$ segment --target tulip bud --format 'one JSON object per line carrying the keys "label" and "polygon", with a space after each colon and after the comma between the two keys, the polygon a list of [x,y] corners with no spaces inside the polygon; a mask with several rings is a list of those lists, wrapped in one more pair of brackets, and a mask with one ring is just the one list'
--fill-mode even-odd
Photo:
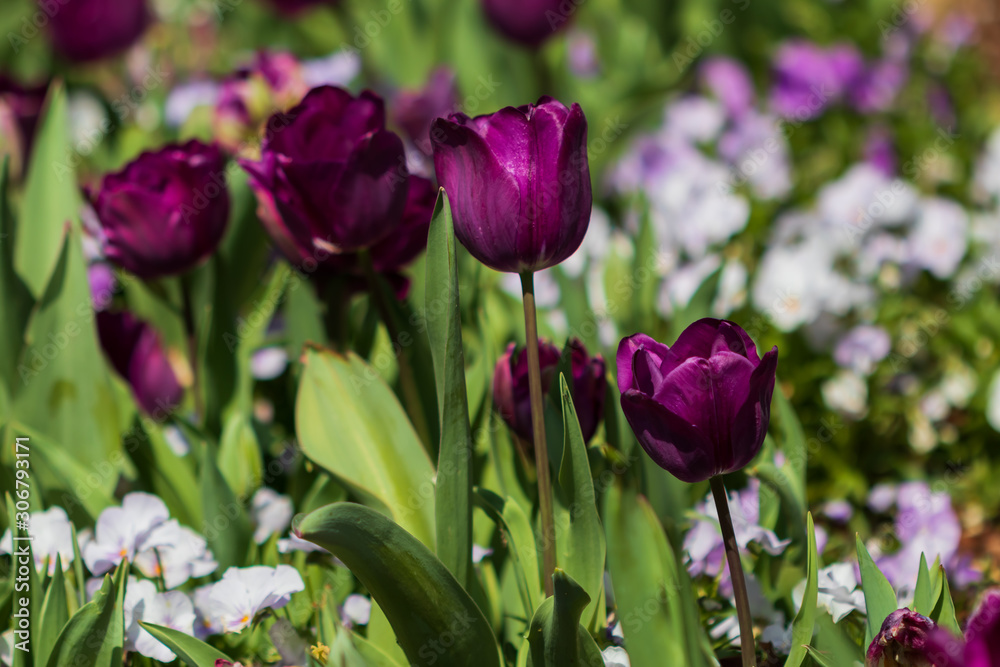
{"label": "tulip bud", "polygon": [[656,463],[682,481],[696,482],[744,468],[759,452],[767,431],[778,356],[776,347],[759,359],[754,342],[733,322],[706,318],[696,322],[683,331],[671,348],[642,333],[621,340],[617,354],[618,381],[623,411],[641,446]]}
{"label": "tulip bud", "polygon": [[929,637],[925,651],[927,659],[936,667],[1000,667],[1000,588],[992,588],[985,593],[967,623],[964,641],[941,628],[936,629]]}
{"label": "tulip bud", "polygon": [[926,658],[927,639],[937,626],[932,620],[920,614],[904,608],[893,612],[885,619],[879,632],[869,646],[866,657],[866,667],[931,667],[932,663]]}
{"label": "tulip bud", "polygon": [[340,88],[324,86],[310,91],[300,103],[286,114],[277,114],[271,118],[259,161],[239,160],[240,165],[250,174],[250,183],[258,199],[259,217],[274,241],[293,264],[322,263],[330,258],[368,248],[398,229],[406,205],[409,182],[402,141],[386,128],[382,98],[366,90],[357,97]]}
{"label": "tulip bud", "polygon": [[[532,428],[527,356],[525,348],[517,353],[515,344],[511,343],[496,365],[494,379],[494,402],[502,418],[523,441],[530,443],[532,439]],[[568,344],[571,354],[572,378],[567,378],[572,388],[573,402],[584,439],[589,440],[593,437],[603,415],[606,384],[605,363],[600,355],[591,358],[583,344],[578,339],[572,339]],[[544,341],[539,342],[539,354],[543,392],[548,392],[555,377],[561,354],[556,346]]]}
{"label": "tulip bud", "polygon": [[93,204],[105,237],[104,253],[108,259],[141,278],[150,279],[183,273],[200,263],[213,253],[221,240],[229,217],[230,201],[225,179],[225,163],[218,147],[193,140],[183,145],[169,145],[157,151],[144,153],[119,172],[106,175]]}
{"label": "tulip bud", "polygon": [[536,48],[568,24],[571,15],[584,0],[483,0],[483,9],[488,19],[495,29],[509,39],[528,47]]}
{"label": "tulip bud", "polygon": [[458,96],[455,73],[448,68],[444,67],[435,70],[431,75],[424,89],[419,91],[404,91],[398,94],[393,102],[392,121],[404,131],[414,145],[426,156],[430,156],[433,151],[430,136],[433,121],[439,117],[445,117],[458,107]]}
{"label": "tulip bud", "polygon": [[54,49],[70,61],[83,62],[98,60],[115,55],[125,50],[137,41],[151,22],[151,16],[145,0],[61,0],[57,3],[40,1],[40,10],[48,16],[51,39]]}
{"label": "tulip bud", "polygon": [[576,251],[586,234],[592,207],[592,197],[587,151],[587,123],[579,104],[569,108],[546,96],[536,105],[504,108],[494,114],[472,118],[460,113],[435,121],[431,132],[436,173],[449,198],[457,239],[480,261],[494,270],[518,273],[538,271],[560,263]]}
{"label": "tulip bud", "polygon": [[169,361],[167,355],[155,330],[126,312],[98,312],[97,325],[101,345],[116,371],[128,381],[137,404],[148,414],[155,415],[159,412],[168,411],[179,404],[183,395],[183,390]]}

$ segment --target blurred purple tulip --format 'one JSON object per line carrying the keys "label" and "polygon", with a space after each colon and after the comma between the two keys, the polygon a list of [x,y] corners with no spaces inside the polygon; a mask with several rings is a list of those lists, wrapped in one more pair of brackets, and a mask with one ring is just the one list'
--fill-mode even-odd
{"label": "blurred purple tulip", "polygon": [[47,90],[47,84],[35,85],[24,85],[0,73],[0,158],[6,155],[10,157],[11,163],[10,167],[12,175],[19,176],[24,173],[30,153],[35,131]]}
{"label": "blurred purple tulip", "polygon": [[396,97],[393,104],[392,117],[393,122],[402,129],[417,148],[425,155],[430,156],[433,150],[430,135],[431,127],[434,120],[440,117],[446,117],[457,109],[459,103],[457,86],[455,73],[449,68],[441,66],[432,72],[423,90],[415,91],[402,91]]}
{"label": "blurred purple tulip", "polygon": [[[532,443],[532,427],[529,388],[527,349],[516,350],[516,345],[512,342],[496,364],[494,379],[494,401],[498,412],[515,433],[526,443]],[[606,384],[605,360],[599,355],[590,357],[584,345],[577,338],[568,342],[571,356],[572,378],[567,378],[573,397],[573,402],[585,441],[589,441],[595,433],[603,415]],[[556,380],[556,373],[561,354],[559,348],[549,342],[539,341],[539,353],[543,392],[548,393],[552,382]]]}
{"label": "blurred purple tulip", "polygon": [[97,326],[101,345],[116,371],[128,382],[137,403],[147,414],[167,413],[179,404],[183,396],[183,390],[170,364],[159,337],[153,328],[126,312],[105,312],[97,313]]}
{"label": "blurred purple tulip", "polygon": [[356,98],[342,88],[323,86],[310,91],[300,103],[286,114],[277,114],[271,118],[259,161],[242,159],[238,162],[250,174],[250,184],[257,197],[261,220],[279,249],[295,264],[317,261],[367,248],[386,238],[398,228],[406,205],[409,180],[402,141],[385,127],[383,100],[372,92],[364,91]]}
{"label": "blurred purple tulip", "polygon": [[931,619],[908,609],[904,608],[893,612],[885,619],[879,632],[869,646],[866,656],[866,667],[932,667],[925,657],[928,645],[928,638],[937,626]]}
{"label": "blurred purple tulip", "polygon": [[482,0],[482,6],[488,20],[495,29],[510,40],[532,48],[537,48],[555,33],[567,25],[571,15],[580,0]]}
{"label": "blurred purple tulip", "polygon": [[93,204],[105,237],[104,253],[109,260],[141,278],[150,279],[182,273],[202,262],[214,252],[225,232],[230,210],[230,200],[225,180],[225,162],[218,147],[193,140],[181,145],[169,145],[157,151],[144,153],[120,171],[105,176]]}
{"label": "blurred purple tulip", "polygon": [[587,122],[578,104],[569,108],[546,96],[535,105],[504,108],[492,114],[472,118],[460,113],[434,121],[431,135],[436,173],[449,198],[457,239],[480,261],[494,270],[518,273],[538,271],[560,263],[576,251],[585,236],[591,214],[592,196],[587,151]]}
{"label": "blurred purple tulip", "polygon": [[54,49],[70,61],[83,62],[98,60],[118,54],[134,44],[141,36],[149,25],[152,18],[145,0],[61,0],[57,3],[40,1],[38,5],[49,18],[50,34]]}
{"label": "blurred purple tulip", "polygon": [[642,446],[655,462],[682,481],[696,482],[744,468],[759,451],[767,431],[778,356],[776,347],[759,359],[754,342],[738,325],[728,321],[705,318],[696,322],[683,331],[671,348],[642,333],[621,340],[617,354],[618,382],[624,414]]}
{"label": "blurred purple tulip", "polygon": [[992,588],[984,594],[977,608],[967,622],[964,641],[941,628],[932,633],[927,642],[926,657],[936,667],[1000,667],[1000,588]]}

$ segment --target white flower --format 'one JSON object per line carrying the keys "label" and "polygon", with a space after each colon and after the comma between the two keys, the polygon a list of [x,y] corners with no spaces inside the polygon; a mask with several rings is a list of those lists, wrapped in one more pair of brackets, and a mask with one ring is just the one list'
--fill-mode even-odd
{"label": "white flower", "polygon": [[[837,563],[818,571],[818,586],[817,607],[829,612],[836,623],[853,611],[858,611],[862,614],[866,613],[865,599],[862,591],[858,589],[859,581],[853,564],[845,563]],[[793,590],[792,595],[796,609],[801,607],[806,585],[805,578]]]}
{"label": "white flower", "polygon": [[154,528],[150,536],[150,540],[162,546],[140,552],[135,559],[135,566],[148,578],[156,578],[162,575],[166,589],[175,589],[190,579],[204,576],[216,570],[218,565],[208,547],[205,538],[189,528],[182,526],[175,520],[170,520]]}
{"label": "white flower", "polygon": [[788,143],[776,117],[772,115],[749,110],[740,119],[733,128],[725,133],[719,141],[719,153],[735,168],[739,179],[746,179],[756,197],[763,199],[777,199],[787,195],[792,185]]}
{"label": "white flower", "polygon": [[726,120],[725,109],[715,101],[705,97],[694,95],[688,95],[680,98],[668,105],[665,111],[664,124],[662,134],[669,139],[677,139],[695,143],[703,143],[711,141],[719,134]]}
{"label": "white flower", "polygon": [[0,634],[0,663],[9,666],[13,665],[13,654],[15,641],[13,629],[10,629]]}
{"label": "white flower", "polygon": [[345,86],[351,82],[360,72],[361,62],[359,55],[355,51],[347,49],[340,49],[323,58],[302,61],[302,74],[306,83],[312,88],[324,85]]}
{"label": "white flower", "polygon": [[841,247],[853,246],[870,231],[883,227],[898,226],[915,215],[918,198],[916,190],[911,185],[900,180],[891,180],[870,163],[860,163],[853,166],[839,179],[828,184],[821,189],[818,196],[818,210],[823,221],[835,232],[831,239]]}
{"label": "white flower", "polygon": [[277,546],[279,553],[285,554],[293,551],[310,552],[324,552],[329,553],[326,549],[312,542],[303,539],[292,533],[286,538],[278,539]]}
{"label": "white flower", "polygon": [[168,510],[161,499],[151,494],[136,492],[125,496],[120,507],[113,507],[105,509],[98,518],[94,539],[85,545],[82,555],[89,570],[97,576],[114,568],[125,558],[133,561],[137,553],[163,544],[151,539],[154,529],[167,520],[169,516]]}
{"label": "white flower", "polygon": [[213,613],[210,596],[215,584],[208,584],[195,589],[192,596],[193,604],[196,615],[196,620],[194,626],[194,633],[196,637],[203,640],[208,636],[222,633],[223,629],[219,620]]}
{"label": "white flower", "polygon": [[288,355],[284,348],[276,346],[272,346],[262,348],[254,352],[250,360],[251,372],[253,377],[260,380],[270,380],[282,375],[288,364]]}
{"label": "white flower", "polygon": [[887,356],[891,348],[891,339],[888,333],[881,327],[869,325],[861,325],[852,329],[838,342],[834,352],[834,358],[837,364],[844,368],[852,370],[861,375],[867,376],[873,372],[876,364]]}
{"label": "white flower", "polygon": [[968,243],[967,238],[969,223],[968,213],[956,202],[940,198],[929,198],[922,201],[920,217],[908,237],[909,261],[916,266],[926,269],[939,278],[949,278],[957,269],[966,252]]}
{"label": "white flower", "polygon": [[214,106],[219,97],[220,86],[217,82],[208,80],[196,80],[177,85],[169,93],[166,100],[164,117],[167,125],[173,128],[181,127],[197,107]]}
{"label": "white flower", "polygon": [[488,547],[484,547],[477,544],[473,544],[472,549],[472,562],[478,564],[485,558],[493,554],[493,549]]}
{"label": "white flower", "polygon": [[745,303],[747,295],[748,272],[746,267],[739,259],[729,259],[723,265],[719,281],[718,292],[713,307],[713,313],[719,317],[725,317]]}
{"label": "white flower", "polygon": [[251,511],[253,520],[256,525],[254,536],[255,543],[262,544],[273,534],[283,532],[289,525],[294,512],[292,503],[290,498],[267,487],[262,487],[253,495]]}
{"label": "white flower", "polygon": [[986,416],[989,423],[996,431],[1000,431],[1000,369],[994,375],[989,387],[986,411]]}
{"label": "white flower", "polygon": [[[42,571],[45,559],[49,558],[48,573],[51,577],[55,572],[57,554],[60,558],[61,567],[64,572],[68,569],[74,558],[72,525],[62,507],[53,507],[45,511],[31,513],[29,517],[29,533],[33,539],[31,543],[32,554],[37,570]],[[9,528],[0,540],[0,553],[9,554],[13,552],[13,535]]]}
{"label": "white flower", "polygon": [[785,625],[781,623],[773,623],[763,628],[760,637],[760,642],[771,644],[776,653],[780,655],[786,655],[790,652],[792,644],[792,622]]}
{"label": "white flower", "polygon": [[721,264],[721,258],[715,254],[709,254],[698,260],[684,265],[671,272],[662,285],[659,300],[659,306],[662,314],[668,318],[677,309],[683,309],[689,304],[691,299],[708,277],[718,270]]}
{"label": "white flower", "polygon": [[250,625],[257,614],[266,609],[278,609],[286,605],[293,593],[304,590],[305,586],[300,574],[295,568],[287,565],[280,565],[276,567],[259,566],[227,569],[222,579],[213,586],[209,596],[209,612],[211,617],[217,620],[225,632],[239,632]]}
{"label": "white flower", "polygon": [[867,411],[868,388],[865,380],[855,373],[850,371],[840,371],[832,378],[823,383],[821,390],[825,402],[829,408],[855,418],[863,416]]}
{"label": "white flower", "polygon": [[165,440],[173,453],[180,457],[186,456],[190,450],[190,443],[180,429],[174,425],[166,425],[163,430],[163,435]]}
{"label": "white flower", "polygon": [[357,594],[351,594],[345,600],[341,608],[342,614],[342,619],[345,625],[351,626],[356,625],[367,625],[370,621],[372,605],[371,599],[365,596]]}
{"label": "white flower", "polygon": [[178,591],[158,592],[152,581],[136,579],[130,576],[127,586],[124,604],[125,630],[125,649],[138,652],[143,655],[164,662],[171,662],[176,658],[175,654],[139,625],[139,620],[167,627],[190,635],[194,635],[195,612],[190,598],[184,593]]}
{"label": "white flower", "polygon": [[606,667],[631,667],[630,659],[624,648],[613,646],[609,646],[602,651],[602,658]]}

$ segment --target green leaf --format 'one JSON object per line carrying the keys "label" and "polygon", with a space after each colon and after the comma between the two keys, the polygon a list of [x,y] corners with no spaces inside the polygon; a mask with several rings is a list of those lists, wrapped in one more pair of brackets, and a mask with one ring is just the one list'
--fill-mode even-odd
{"label": "green leaf", "polygon": [[35,653],[37,664],[42,665],[46,664],[59,633],[70,618],[66,589],[66,584],[62,569],[61,557],[57,554],[55,565],[55,572],[46,592],[41,611],[41,621],[38,627],[38,635]]}
{"label": "green leaf", "polygon": [[[298,523],[296,530],[301,537],[327,549],[344,562],[367,589],[387,617],[406,656],[414,664],[427,664],[432,660],[442,667],[499,667],[501,663],[497,643],[487,620],[458,581],[425,545],[380,513],[360,505],[349,503],[335,503],[309,514]],[[453,640],[445,643],[443,637]]]}
{"label": "green leaf", "polygon": [[957,636],[962,636],[962,632],[956,616],[956,612],[953,599],[951,595],[946,573],[943,566],[938,565],[941,585],[941,593],[929,617],[933,620],[940,626],[948,630]]}
{"label": "green leaf", "polygon": [[308,457],[334,475],[337,480],[360,496],[364,501],[392,518],[407,531],[429,547],[435,546],[434,517],[434,471],[430,460],[395,395],[374,369],[352,353],[343,355],[324,350],[308,349],[305,355],[296,408],[296,429],[304,452]]}
{"label": "green leaf", "polygon": [[35,142],[26,178],[24,200],[20,220],[29,221],[31,232],[19,234],[16,240],[15,267],[36,299],[47,290],[59,256],[65,229],[77,219],[80,203],[75,174],[72,166],[65,85],[58,81],[50,86],[42,117],[35,135]]}
{"label": "green leaf", "polygon": [[247,513],[246,497],[238,498],[216,465],[212,447],[209,443],[203,443],[201,452],[200,491],[203,509],[203,534],[219,564],[220,573],[229,567],[247,565],[246,560],[251,541],[252,531]]}
{"label": "green leaf", "polygon": [[916,612],[928,617],[934,609],[939,593],[933,590],[931,583],[931,579],[926,560],[925,555],[921,553],[917,580],[912,608]]}
{"label": "green leaf", "polygon": [[503,533],[511,563],[514,569],[526,619],[532,616],[541,601],[542,588],[539,576],[538,553],[534,532],[530,520],[521,507],[511,498],[503,499],[491,491],[478,488],[476,496],[479,505],[491,516]]}
{"label": "green leaf", "polygon": [[859,536],[856,536],[856,545],[864,594],[867,608],[867,622],[864,646],[869,646],[886,618],[899,607],[894,589],[875,564]]}
{"label": "green leaf", "polygon": [[263,477],[263,464],[256,434],[246,414],[234,410],[226,422],[221,439],[218,456],[218,464],[220,471],[230,487],[237,496],[246,498],[250,496],[260,484]]}
{"label": "green leaf", "polygon": [[0,301],[0,344],[0,413],[11,414],[9,406],[18,383],[17,363],[25,342],[25,331],[33,302],[32,295],[14,269],[14,246],[16,239],[16,224],[8,202],[9,158],[5,157],[0,172],[0,293],[3,297]]}
{"label": "green leaf", "polygon": [[606,552],[605,535],[596,504],[596,498],[587,451],[565,376],[560,373],[559,378],[561,396],[564,440],[562,457],[554,497],[554,516],[556,527],[556,561],[558,566],[583,587],[590,601],[584,615],[584,623],[592,631],[605,621],[597,606],[602,599]]}
{"label": "green leaf", "polygon": [[[817,662],[820,667],[836,667],[829,659],[828,657],[813,647],[807,645],[805,648],[811,658]],[[846,665],[850,663],[842,663]]]}
{"label": "green leaf", "polygon": [[698,611],[687,606],[682,590],[690,585],[649,501],[631,487],[614,484],[608,490],[605,498],[604,511],[608,550],[608,565],[614,589],[617,615],[627,638],[627,650],[634,667],[657,667],[661,665],[703,665],[698,636],[700,625]]}
{"label": "green leaf", "polygon": [[784,667],[799,667],[804,661],[815,630],[818,592],[818,558],[813,518],[811,512],[807,514],[806,530],[808,537],[807,575],[806,586],[801,606],[792,623],[792,643],[790,652]]}
{"label": "green leaf", "polygon": [[590,602],[590,598],[582,587],[558,567],[553,575],[554,585],[554,595],[542,602],[531,621],[526,641],[527,647],[527,667],[603,667],[604,663],[600,650],[587,630],[581,624],[581,616]]}
{"label": "green leaf", "polygon": [[466,382],[466,372],[462,336],[456,243],[447,196],[441,188],[435,207],[428,236],[426,264],[425,312],[436,313],[443,308],[442,314],[428,318],[427,331],[433,360],[439,410],[440,441],[435,492],[436,552],[458,581],[467,586],[471,569],[472,529],[471,497],[472,481],[471,467],[473,451]]}
{"label": "green leaf", "polygon": [[230,658],[213,647],[190,635],[170,628],[150,623],[139,621],[140,625],[156,639],[165,645],[183,661],[192,667],[214,667],[216,659],[230,661]]}
{"label": "green leaf", "polygon": [[70,619],[59,634],[47,663],[47,667],[63,667],[68,664],[77,667],[105,667],[122,664],[124,633],[123,603],[126,586],[126,575],[129,565],[126,560],[116,570],[114,580],[107,574],[101,588],[89,603],[82,606]]}

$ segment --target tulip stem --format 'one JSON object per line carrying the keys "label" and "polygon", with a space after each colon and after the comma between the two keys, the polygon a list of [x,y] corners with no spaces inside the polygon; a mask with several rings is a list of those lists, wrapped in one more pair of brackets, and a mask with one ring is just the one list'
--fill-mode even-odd
{"label": "tulip stem", "polygon": [[521,276],[525,322],[529,378],[529,390],[538,491],[541,519],[543,551],[543,580],[546,596],[552,596],[554,592],[553,575],[556,563],[556,539],[554,521],[551,476],[546,441],[544,418],[544,411],[537,327],[537,320],[532,272],[524,272]]}
{"label": "tulip stem", "polygon": [[743,667],[754,667],[756,658],[752,621],[745,579],[728,502],[727,491],[721,474],[710,478],[710,483],[717,509],[736,603],[737,616],[739,621],[742,662]]}
{"label": "tulip stem", "polygon": [[181,276],[181,287],[183,307],[183,318],[188,341],[188,355],[192,380],[192,389],[195,405],[196,416],[200,421],[205,415],[204,401],[201,389],[201,380],[198,359],[198,340],[194,313],[191,278],[189,274]]}

